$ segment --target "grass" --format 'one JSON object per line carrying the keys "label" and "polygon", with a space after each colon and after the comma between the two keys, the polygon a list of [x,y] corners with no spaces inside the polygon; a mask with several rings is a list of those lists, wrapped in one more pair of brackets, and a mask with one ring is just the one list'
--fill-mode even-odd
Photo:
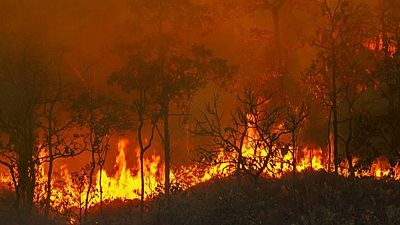
{"label": "grass", "polygon": [[[260,179],[256,186],[251,180],[244,177],[239,190],[235,178],[219,179],[200,184],[185,191],[176,193],[171,196],[168,207],[167,201],[161,197],[146,202],[146,211],[143,217],[143,224],[150,225],[166,224],[171,225],[254,225],[258,224],[273,225],[400,225],[400,182],[388,180],[377,180],[370,178],[347,178],[323,172],[308,171],[294,177],[289,175],[281,179]],[[102,217],[97,207],[91,210],[91,224],[110,225],[141,224],[139,205],[138,201],[115,201],[105,204]]]}

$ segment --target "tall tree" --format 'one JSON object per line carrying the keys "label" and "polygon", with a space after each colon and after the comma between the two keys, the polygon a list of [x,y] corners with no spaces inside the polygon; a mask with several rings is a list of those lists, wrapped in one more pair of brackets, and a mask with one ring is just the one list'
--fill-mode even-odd
{"label": "tall tree", "polygon": [[366,6],[361,4],[352,4],[350,1],[344,0],[329,1],[325,0],[321,2],[322,16],[320,19],[321,25],[317,27],[316,37],[311,39],[311,45],[318,49],[317,56],[305,73],[306,80],[314,96],[320,100],[321,104],[330,110],[332,118],[329,118],[330,124],[327,126],[332,126],[333,148],[335,173],[338,173],[340,161],[339,141],[339,125],[341,121],[339,118],[339,113],[342,102],[345,95],[345,87],[350,87],[355,90],[360,85],[365,85],[356,76],[364,76],[365,72],[368,68],[363,61],[369,62],[363,54],[367,51],[363,45],[368,36],[366,36],[366,28],[368,11]]}
{"label": "tall tree", "polygon": [[[94,173],[98,165],[101,169],[103,167],[106,154],[109,148],[110,137],[112,132],[129,126],[124,107],[120,102],[100,95],[96,95],[91,90],[87,90],[77,97],[71,107],[71,111],[76,118],[79,124],[79,128],[84,134],[84,151],[90,152],[90,160],[88,172],[88,183],[86,193],[84,208],[84,214],[83,218],[84,224],[88,223],[89,206],[92,193]],[[100,184],[100,188],[102,188],[101,183]]]}
{"label": "tall tree", "polygon": [[226,61],[213,55],[212,52],[199,45],[196,45],[188,48],[184,46],[179,46],[169,43],[163,44],[161,50],[157,44],[160,40],[156,41],[153,39],[149,41],[137,43],[133,48],[126,64],[120,71],[115,73],[111,76],[110,81],[116,82],[125,90],[137,90],[138,95],[139,103],[144,92],[150,96],[149,102],[153,102],[158,108],[163,127],[163,131],[157,129],[164,146],[165,172],[165,194],[168,199],[170,186],[170,127],[169,122],[171,114],[171,104],[174,103],[180,108],[188,103],[196,91],[203,87],[211,80],[221,80],[231,76],[234,71],[234,67],[229,66]]}
{"label": "tall tree", "polygon": [[78,155],[83,152],[80,144],[79,144],[82,135],[74,134],[74,127],[76,123],[75,119],[69,115],[67,107],[71,102],[70,90],[74,87],[66,84],[62,79],[60,74],[58,73],[56,77],[59,77],[53,81],[50,87],[46,92],[43,102],[39,110],[39,114],[41,115],[40,124],[40,129],[38,129],[38,138],[37,142],[39,151],[44,151],[45,155],[38,160],[42,163],[48,163],[47,174],[46,191],[44,215],[48,219],[51,205],[52,187],[52,178],[55,160],[61,158],[73,157]]}
{"label": "tall tree", "polygon": [[[202,117],[197,121],[194,133],[197,135],[210,138],[210,143],[206,147],[202,146],[199,147],[200,152],[203,157],[219,164],[224,163],[229,165],[235,168],[237,179],[237,184],[239,191],[241,184],[241,176],[244,174],[250,175],[254,180],[255,184],[257,184],[259,177],[267,173],[273,176],[280,175],[282,171],[276,169],[277,164],[284,165],[283,157],[289,152],[287,147],[290,143],[284,142],[284,137],[293,131],[280,125],[285,122],[283,111],[284,107],[276,107],[270,103],[271,97],[264,93],[257,93],[248,88],[245,90],[243,95],[239,97],[239,104],[236,109],[231,112],[230,123],[226,124],[223,111],[215,98],[213,103],[207,105],[206,110],[202,113]],[[227,158],[221,158],[221,150],[223,151]]]}
{"label": "tall tree", "polygon": [[400,142],[397,134],[400,132],[400,124],[397,118],[400,116],[400,81],[399,77],[400,63],[400,56],[398,44],[400,40],[400,30],[399,26],[400,22],[400,17],[397,11],[400,9],[400,5],[398,1],[390,0],[381,0],[376,2],[378,3],[378,10],[376,14],[377,19],[375,33],[375,42],[373,45],[376,54],[378,65],[374,71],[373,82],[376,88],[379,92],[387,105],[383,107],[384,114],[380,116],[382,137],[381,138],[386,149],[384,152],[389,158],[392,164],[399,162],[400,156]]}
{"label": "tall tree", "polygon": [[[163,130],[157,129],[158,133],[163,144],[165,164],[165,194],[168,200],[170,189],[170,159],[171,145],[170,122],[171,111],[175,109],[173,103],[181,110],[183,105],[187,104],[192,96],[199,88],[204,86],[210,78],[210,69],[222,76],[230,75],[232,71],[224,60],[212,56],[211,52],[200,46],[193,46],[193,39],[187,37],[193,37],[194,33],[193,27],[207,27],[212,20],[210,16],[209,9],[204,4],[186,0],[177,0],[169,1],[160,0],[147,2],[134,1],[130,2],[135,16],[139,16],[137,27],[133,43],[128,54],[130,58],[125,66],[121,71],[130,71],[124,75],[132,76],[132,72],[140,76],[146,74],[151,76],[154,82],[151,86],[151,91],[156,94],[150,94],[159,107],[160,113],[160,120],[163,126]],[[137,65],[139,61],[142,66],[130,68],[129,65]],[[138,56],[143,58],[138,61]],[[183,114],[179,112],[174,114]]]}
{"label": "tall tree", "polygon": [[[111,75],[109,79],[109,84],[113,85],[115,83],[125,91],[131,95],[130,98],[132,101],[133,109],[135,116],[133,123],[135,124],[137,139],[139,145],[140,163],[141,189],[140,197],[141,203],[141,217],[144,211],[145,184],[144,177],[144,167],[145,169],[144,160],[145,153],[151,146],[154,138],[154,134],[160,115],[160,108],[156,98],[153,97],[159,93],[156,90],[157,76],[153,75],[157,73],[159,68],[153,64],[148,64],[145,60],[145,56],[136,55],[130,57],[129,61],[126,67]],[[149,134],[146,133],[148,125],[150,128]]]}
{"label": "tall tree", "polygon": [[33,49],[27,48],[25,51],[21,52],[19,56],[9,55],[3,57],[0,72],[1,85],[0,110],[0,130],[2,138],[2,142],[0,146],[2,158],[1,163],[9,168],[13,178],[16,201],[15,205],[17,212],[20,224],[28,224],[30,220],[34,203],[34,192],[36,184],[36,168],[39,162],[38,132],[40,128],[42,114],[39,109],[46,100],[46,93],[50,87],[51,74],[50,63],[42,55],[32,53]]}
{"label": "tall tree", "polygon": [[299,129],[300,131],[301,126],[308,115],[308,110],[305,104],[304,103],[299,106],[287,106],[286,109],[286,115],[284,118],[284,124],[285,130],[289,131],[291,138],[290,136],[291,141],[290,142],[292,157],[293,176],[294,174],[295,176],[297,169],[297,161],[298,159],[297,154],[299,146],[298,143]]}

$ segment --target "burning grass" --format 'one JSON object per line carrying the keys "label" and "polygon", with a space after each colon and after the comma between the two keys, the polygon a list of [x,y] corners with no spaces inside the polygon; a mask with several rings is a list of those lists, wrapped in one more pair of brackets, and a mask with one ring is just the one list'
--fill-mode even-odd
{"label": "burning grass", "polygon": [[[322,149],[303,149],[298,151],[299,160],[296,167],[298,174],[297,180],[284,174],[292,174],[291,157],[290,152],[277,154],[263,174],[255,180],[251,173],[243,173],[243,186],[239,192],[236,183],[236,172],[234,167],[235,155],[220,153],[213,163],[204,165],[198,164],[177,168],[171,172],[172,184],[171,191],[177,193],[172,200],[172,215],[165,218],[168,213],[163,196],[163,164],[160,156],[154,155],[146,157],[144,171],[145,177],[146,221],[150,224],[156,223],[152,218],[158,218],[162,221],[171,220],[173,224],[261,224],[265,221],[276,221],[272,224],[322,224],[320,218],[330,221],[345,221],[337,219],[344,216],[345,220],[352,221],[351,215],[363,216],[372,220],[389,222],[393,219],[391,213],[400,214],[397,204],[391,202],[383,204],[387,209],[377,212],[373,207],[380,207],[374,198],[386,197],[386,193],[397,195],[393,188],[400,183],[393,181],[399,178],[398,167],[392,168],[385,159],[378,160],[368,169],[359,168],[356,173],[357,178],[370,177],[370,179],[345,179],[348,175],[346,165],[342,165],[341,177],[324,172],[328,168]],[[136,221],[139,213],[140,185],[139,168],[128,168],[126,158],[126,140],[121,140],[118,145],[118,154],[115,160],[116,171],[112,176],[104,170],[98,171],[93,191],[90,196],[90,217],[94,220],[109,221],[105,224],[112,224],[109,220],[119,214],[115,220]],[[53,182],[52,197],[53,218],[60,224],[80,224],[84,207],[87,187],[87,173],[83,170],[72,173],[62,166]],[[45,169],[42,165],[39,169],[35,200],[38,211],[42,207],[45,196],[44,184],[46,184]],[[244,160],[250,160],[254,153],[251,147],[247,146],[243,150]],[[5,191],[0,196],[6,196],[6,202],[12,203],[12,193]],[[368,205],[363,212],[357,204],[360,200]],[[10,183],[10,179],[5,175],[0,178],[3,184]],[[213,221],[209,218],[212,214],[215,218],[224,217],[227,212],[226,219]],[[11,186],[4,185],[3,190],[11,190]],[[382,190],[382,194],[377,192],[377,188]],[[286,219],[292,223],[285,223]],[[309,171],[322,171],[317,173]],[[13,213],[6,215],[12,217]],[[353,199],[359,194],[358,199]]]}

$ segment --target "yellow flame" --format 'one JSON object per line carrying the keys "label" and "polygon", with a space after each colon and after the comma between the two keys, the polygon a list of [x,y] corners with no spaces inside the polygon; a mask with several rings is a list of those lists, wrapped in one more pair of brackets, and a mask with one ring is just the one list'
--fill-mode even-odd
{"label": "yellow flame", "polygon": [[[127,162],[126,156],[127,150],[127,140],[121,140],[118,144],[118,154],[115,160],[115,165],[116,171],[114,175],[109,174],[104,169],[96,173],[93,190],[95,190],[90,196],[89,206],[92,206],[100,202],[99,190],[101,183],[103,201],[108,201],[116,199],[123,199],[128,200],[139,199],[141,187],[140,171],[139,150],[136,149],[137,161],[134,168],[129,168]],[[237,157],[233,154],[227,154],[222,151],[218,154],[217,161],[220,163],[203,167],[195,164],[178,168],[171,173],[171,180],[179,180],[185,182],[184,188],[188,188],[215,178],[233,175],[236,169],[228,162]],[[75,208],[83,208],[86,196],[87,184],[84,180],[82,184],[77,183],[64,164],[58,170],[59,176],[63,181],[63,185],[58,185],[56,181],[52,181],[52,195],[51,197],[52,207],[61,212],[68,209]],[[156,155],[151,155],[150,157],[146,157],[144,165],[145,198],[150,197],[155,191],[157,186],[163,183],[164,174],[162,161],[160,156]],[[297,151],[297,161],[296,170],[301,172],[307,169],[320,170],[326,168],[324,163],[322,149],[312,149],[304,148]],[[265,177],[280,177],[286,173],[292,172],[293,168],[291,163],[293,158],[291,148],[289,152],[283,156],[278,150],[278,154],[272,160],[275,162],[261,175]],[[377,159],[372,165],[368,171],[356,171],[356,176],[372,176],[379,179],[394,173],[396,175],[395,179],[400,179],[400,167],[391,167],[388,161],[383,159]],[[257,154],[265,157],[267,153],[265,149],[253,149],[248,139],[242,150],[244,157],[251,157]],[[37,184],[46,184],[46,174],[43,162],[38,168]],[[46,195],[45,188],[39,186],[36,190],[38,198],[37,201],[43,201]],[[8,175],[0,174],[0,183],[10,183],[12,178]],[[249,138],[256,139],[256,133],[249,130]],[[341,175],[348,176],[348,171],[345,169],[340,171]],[[196,174],[197,169],[202,171]]]}

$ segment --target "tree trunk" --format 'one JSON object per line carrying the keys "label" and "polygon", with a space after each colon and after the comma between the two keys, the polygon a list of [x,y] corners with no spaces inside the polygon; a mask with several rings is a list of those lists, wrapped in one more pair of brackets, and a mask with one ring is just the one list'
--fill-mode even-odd
{"label": "tree trunk", "polygon": [[[99,195],[100,199],[100,215],[103,216],[103,195],[102,180],[102,175],[103,165],[102,163],[100,167],[99,170],[100,168],[99,181],[99,185],[100,197]],[[105,159],[106,158],[102,159],[105,160]]]}
{"label": "tree trunk", "polygon": [[83,224],[82,217],[82,203],[80,199],[81,199],[79,195],[79,225],[82,225]]}
{"label": "tree trunk", "polygon": [[338,174],[338,170],[340,161],[339,160],[338,141],[338,126],[337,109],[336,94],[332,94],[335,96],[333,102],[333,124],[333,144],[334,156],[334,160],[335,174]]}
{"label": "tree trunk", "polygon": [[141,185],[140,202],[141,223],[143,221],[144,209],[144,191],[145,193],[144,187],[145,189],[144,180],[144,151],[142,150],[140,150],[140,169]]}
{"label": "tree trunk", "polygon": [[248,137],[248,122],[246,119],[245,124],[245,125],[240,142],[239,148],[237,149],[238,153],[238,159],[236,167],[237,185],[237,191],[240,192],[241,190],[241,179],[242,173],[243,155],[243,149],[246,137],[247,139]]}
{"label": "tree trunk", "polygon": [[351,118],[348,122],[348,136],[345,145],[346,158],[347,158],[349,168],[350,176],[353,177],[355,176],[355,172],[354,170],[352,158],[352,154],[350,148],[350,146],[352,138],[352,131],[353,133],[352,124],[352,120]]}
{"label": "tree trunk", "polygon": [[93,176],[95,168],[95,151],[96,150],[92,149],[92,159],[89,176],[88,183],[89,181],[88,186],[86,194],[85,202],[84,219],[84,224],[87,224],[88,216],[88,212],[89,200],[92,186],[93,182]]}
{"label": "tree trunk", "polygon": [[339,165],[340,161],[339,159],[338,138],[338,123],[337,102],[337,96],[336,75],[337,77],[336,70],[336,49],[335,44],[333,39],[331,56],[332,64],[332,99],[333,127],[333,140],[334,160],[335,174],[338,174]]}
{"label": "tree trunk", "polygon": [[51,181],[52,179],[53,166],[54,158],[53,153],[52,136],[53,132],[52,115],[53,106],[52,104],[48,115],[48,123],[47,142],[47,146],[49,153],[49,165],[47,177],[46,195],[45,206],[45,210],[44,214],[46,219],[48,219],[49,218],[50,204],[51,193],[52,185]]}
{"label": "tree trunk", "polygon": [[[89,177],[88,182],[88,186],[86,194],[85,202],[84,217],[84,224],[87,224],[88,210],[90,194],[92,186],[93,178],[93,176],[96,164],[95,153],[95,147],[96,139],[95,141],[96,134],[94,128],[94,114],[92,109],[90,109],[89,113],[89,117],[90,137],[89,135],[90,140],[91,160]],[[92,95],[90,95],[90,107],[94,106],[93,105],[93,102]]]}
{"label": "tree trunk", "polygon": [[297,158],[296,151],[296,147],[297,149],[295,137],[295,132],[293,129],[291,136],[292,134],[292,148],[293,148],[292,150],[293,154],[292,158],[293,174],[294,178],[296,175],[296,171],[297,161],[296,156]]}
{"label": "tree trunk", "polygon": [[165,169],[165,195],[167,199],[167,202],[169,202],[170,194],[170,148],[169,119],[169,100],[167,100],[163,107],[163,113],[164,133],[164,145]]}
{"label": "tree trunk", "polygon": [[327,128],[328,134],[328,160],[327,171],[330,172],[331,170],[331,163],[332,147],[330,135],[331,131],[331,123],[332,113],[332,109],[330,109],[329,111],[328,126],[328,130]]}
{"label": "tree trunk", "polygon": [[241,147],[238,153],[238,161],[236,167],[238,168],[236,168],[237,184],[237,191],[239,192],[241,189],[241,166],[243,161],[242,146],[241,144]]}
{"label": "tree trunk", "polygon": [[[31,177],[31,174],[35,172],[29,172],[33,169],[32,168],[31,166],[22,166],[22,167],[19,171],[20,177],[19,175],[18,183],[19,181],[18,188],[18,196],[19,196],[17,209],[18,207],[18,214],[20,222],[21,225],[29,224],[33,206],[34,188],[35,184],[34,183],[34,178]],[[21,170],[25,170],[25,172],[21,172]],[[32,164],[29,162],[25,164]]]}
{"label": "tree trunk", "polygon": [[51,194],[52,184],[51,182],[52,178],[53,164],[54,158],[51,147],[49,147],[49,165],[47,177],[46,195],[45,206],[45,210],[44,214],[46,219],[50,218],[49,217],[50,205],[51,201]]}
{"label": "tree trunk", "polygon": [[20,224],[22,225],[31,224],[30,218],[32,213],[35,183],[35,164],[33,158],[33,154],[34,144],[33,138],[32,129],[29,129],[29,124],[27,130],[27,138],[21,146],[22,151],[19,153],[18,166],[18,185],[16,191],[18,197],[19,195],[17,206],[18,211],[17,212]]}
{"label": "tree trunk", "polygon": [[355,173],[353,164],[352,160],[352,156],[350,152],[350,147],[349,143],[346,143],[345,149],[346,151],[346,157],[348,162],[350,177],[355,177]]}

